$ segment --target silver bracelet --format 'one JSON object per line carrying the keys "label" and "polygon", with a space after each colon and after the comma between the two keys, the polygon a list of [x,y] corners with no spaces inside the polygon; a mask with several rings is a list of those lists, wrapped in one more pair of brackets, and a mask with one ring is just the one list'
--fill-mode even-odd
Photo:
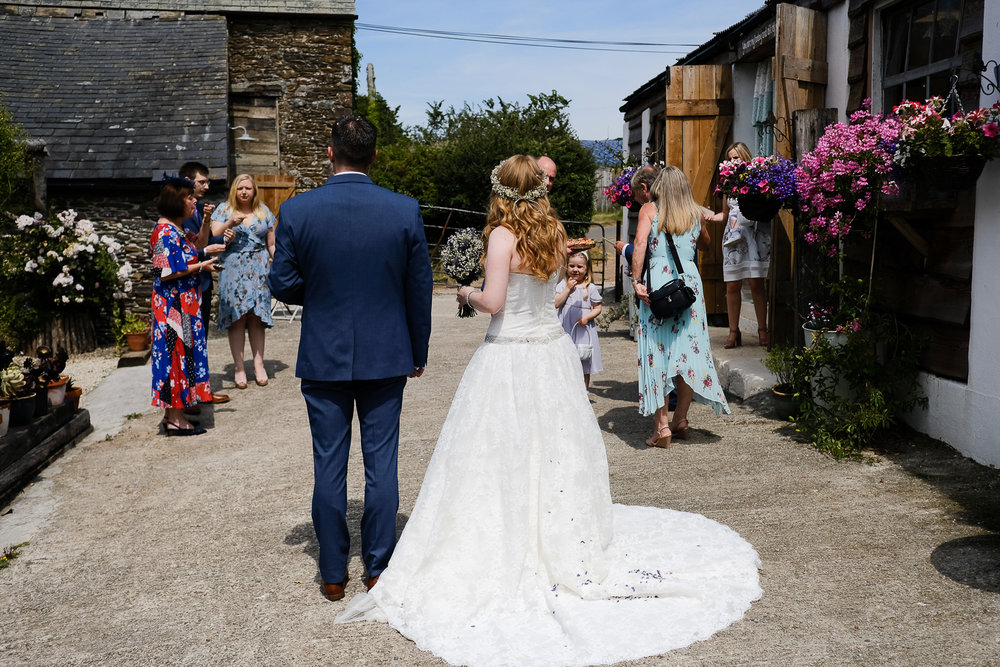
{"label": "silver bracelet", "polygon": [[466,295],[466,305],[470,307],[474,307],[471,303],[471,295],[477,290],[473,289]]}

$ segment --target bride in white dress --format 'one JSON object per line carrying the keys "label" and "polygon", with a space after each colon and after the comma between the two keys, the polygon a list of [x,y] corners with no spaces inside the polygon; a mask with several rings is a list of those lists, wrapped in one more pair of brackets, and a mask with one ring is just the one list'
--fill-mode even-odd
{"label": "bride in white dress", "polygon": [[739,619],[761,593],[758,583],[759,558],[751,545],[730,529],[700,515],[664,509],[611,504],[605,446],[582,380],[582,370],[575,346],[561,328],[554,305],[555,287],[565,255],[566,234],[549,207],[544,177],[533,157],[520,155],[500,163],[491,176],[493,192],[486,229],[485,290],[459,289],[459,301],[493,314],[487,336],[470,361],[445,422],[414,507],[389,564],[372,589],[355,597],[336,621],[384,620],[420,647],[456,665],[578,665],[601,664],[663,653],[706,638]]}

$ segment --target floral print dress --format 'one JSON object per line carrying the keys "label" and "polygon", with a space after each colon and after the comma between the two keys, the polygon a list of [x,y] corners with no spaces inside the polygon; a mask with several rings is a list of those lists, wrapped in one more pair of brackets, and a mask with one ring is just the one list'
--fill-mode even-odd
{"label": "floral print dress", "polygon": [[[718,379],[710,346],[702,284],[695,262],[697,240],[701,231],[701,222],[696,222],[690,230],[673,238],[681,261],[681,277],[696,294],[696,301],[688,310],[675,317],[660,320],[653,315],[646,303],[639,302],[638,363],[639,409],[642,415],[650,415],[664,405],[666,398],[675,387],[675,377],[679,375],[694,391],[694,401],[711,405],[716,414],[730,413],[729,407]],[[665,233],[657,233],[658,219],[654,218],[648,243],[650,251],[649,282],[653,290],[678,277]]]}
{"label": "floral print dress", "polygon": [[[273,326],[271,311],[271,296],[267,283],[267,276],[269,269],[269,255],[266,243],[268,233],[276,223],[276,219],[267,207],[262,206],[266,214],[262,219],[255,216],[234,228],[235,237],[219,257],[218,264],[224,267],[219,276],[219,310],[217,320],[219,330],[226,330],[237,320],[249,313],[256,315],[267,328]],[[213,219],[227,221],[236,213],[227,204],[223,204],[213,215]]]}
{"label": "floral print dress", "polygon": [[723,246],[723,281],[728,282],[750,278],[767,278],[770,261],[771,237],[771,222],[753,222],[742,215],[737,198],[733,197],[728,199],[730,210],[730,218],[727,225],[735,218],[741,235],[740,241],[731,246]]}
{"label": "floral print dress", "polygon": [[152,406],[163,408],[180,408],[196,405],[198,401],[211,401],[206,333],[200,314],[201,291],[198,273],[170,280],[162,280],[161,275],[185,271],[191,263],[197,262],[197,250],[194,244],[194,235],[189,233],[185,237],[180,230],[169,222],[160,222],[155,226],[150,240],[154,271],[152,302],[153,323],[151,360],[152,372]]}

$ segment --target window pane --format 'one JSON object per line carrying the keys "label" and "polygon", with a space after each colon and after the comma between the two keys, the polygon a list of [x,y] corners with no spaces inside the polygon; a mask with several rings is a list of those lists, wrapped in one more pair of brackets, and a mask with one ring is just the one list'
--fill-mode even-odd
{"label": "window pane", "polygon": [[[945,71],[930,75],[929,80],[927,96],[940,96],[947,99],[951,88],[951,71]],[[949,115],[956,110],[950,108],[946,111]],[[950,106],[954,106],[953,101]]]}
{"label": "window pane", "polygon": [[934,2],[924,2],[914,8],[911,32],[909,55],[906,69],[912,69],[926,65],[930,62],[930,54],[932,37],[934,30]]}
{"label": "window pane", "polygon": [[936,27],[936,33],[934,37],[933,56],[934,61],[950,58],[956,55],[957,44],[963,4],[962,0],[939,0]]}
{"label": "window pane", "polygon": [[885,76],[891,76],[902,72],[906,54],[907,39],[909,31],[909,11],[901,11],[891,15],[885,15],[884,32],[884,50]]}
{"label": "window pane", "polygon": [[883,97],[884,109],[888,112],[892,107],[897,105],[904,99],[903,94],[903,86],[899,85],[900,86],[895,86],[885,89]]}

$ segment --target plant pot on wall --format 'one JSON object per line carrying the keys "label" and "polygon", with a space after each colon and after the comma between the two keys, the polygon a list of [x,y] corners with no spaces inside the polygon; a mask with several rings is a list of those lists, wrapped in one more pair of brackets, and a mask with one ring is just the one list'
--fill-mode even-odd
{"label": "plant pot on wall", "polygon": [[[810,329],[804,323],[802,326],[805,336],[806,345],[813,345],[818,338],[822,338],[834,349],[842,347],[847,341],[848,334],[844,332]],[[815,396],[817,386],[825,386],[835,381],[834,371],[826,366],[821,366],[815,370],[814,377],[810,379],[815,403],[824,408],[829,408],[827,402]],[[841,398],[847,398],[850,392],[850,388],[846,379],[840,378],[836,380],[835,395]]]}
{"label": "plant pot on wall", "polygon": [[10,408],[11,406],[10,401],[0,401],[0,438],[5,437],[10,425]]}
{"label": "plant pot on wall", "polygon": [[65,397],[66,402],[69,402],[72,406],[75,413],[79,408],[79,404],[82,394],[82,387],[73,387],[66,390]]}
{"label": "plant pot on wall", "polygon": [[35,396],[33,395],[19,397],[12,399],[10,406],[10,426],[15,427],[23,426],[30,423],[34,417],[35,405]]}
{"label": "plant pot on wall", "polygon": [[58,380],[51,381],[48,385],[48,402],[50,406],[61,406],[65,399],[67,381],[68,379],[68,375],[60,375]]}
{"label": "plant pot on wall", "polygon": [[124,336],[127,348],[131,351],[143,351],[150,347],[150,335],[147,331],[141,333],[130,333],[124,334]]}

